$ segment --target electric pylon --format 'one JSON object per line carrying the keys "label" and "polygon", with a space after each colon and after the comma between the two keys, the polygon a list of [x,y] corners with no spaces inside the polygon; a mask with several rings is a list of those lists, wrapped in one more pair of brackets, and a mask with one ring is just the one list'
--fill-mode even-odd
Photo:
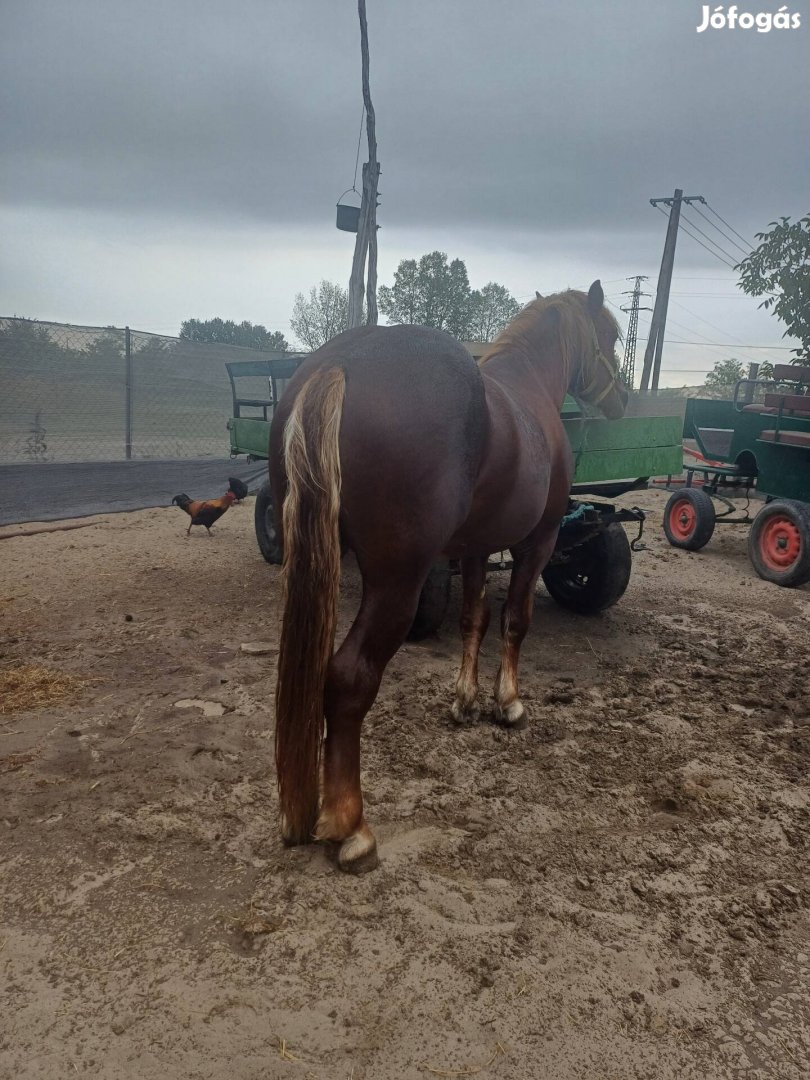
{"label": "electric pylon", "polygon": [[641,291],[641,282],[647,280],[647,276],[641,275],[627,278],[635,282],[633,291],[625,291],[622,295],[631,296],[630,305],[620,308],[623,312],[631,314],[625,341],[624,357],[620,373],[623,381],[629,389],[633,389],[635,369],[635,356],[637,339],[638,319],[639,310],[652,310],[648,307],[640,307],[640,299],[650,295]]}

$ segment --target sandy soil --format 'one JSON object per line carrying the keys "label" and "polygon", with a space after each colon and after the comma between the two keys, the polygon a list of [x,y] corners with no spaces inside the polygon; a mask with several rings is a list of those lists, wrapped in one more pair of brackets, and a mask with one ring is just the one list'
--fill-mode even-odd
{"label": "sandy soil", "polygon": [[[359,880],[339,874],[324,847],[285,850],[278,841],[272,757],[272,700],[279,597],[278,569],[263,564],[252,536],[252,505],[234,507],[213,532],[185,539],[185,522],[175,508],[112,516],[75,531],[2,540],[1,610],[7,631],[2,663],[25,661],[96,680],[78,695],[43,710],[0,714],[0,1075],[4,1080],[79,1077],[218,1080],[413,1080],[435,1076],[546,1078],[780,1078],[796,1080],[810,1073],[810,784],[810,588],[782,590],[758,580],[747,561],[745,529],[726,528],[700,556],[670,550],[659,531],[662,495],[641,493],[633,499],[652,509],[647,550],[636,557],[632,584],[620,605],[594,620],[565,613],[540,592],[522,663],[523,695],[533,715],[529,729],[509,734],[485,722],[457,731],[447,719],[458,652],[458,589],[447,625],[436,639],[403,648],[392,663],[364,732],[364,787],[382,858],[380,870]],[[356,571],[346,566],[342,620],[347,624],[357,598]],[[482,656],[488,691],[497,661],[495,619]],[[240,645],[268,641],[269,655],[247,655]],[[489,588],[497,601],[507,578],[494,574]]]}

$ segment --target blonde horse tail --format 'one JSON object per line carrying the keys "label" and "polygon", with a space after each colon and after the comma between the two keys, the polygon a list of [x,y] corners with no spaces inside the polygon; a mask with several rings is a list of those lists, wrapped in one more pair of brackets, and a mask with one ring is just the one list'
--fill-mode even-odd
{"label": "blonde horse tail", "polygon": [[324,694],[327,672],[334,646],[340,578],[340,555],[339,517],[341,493],[339,438],[345,392],[345,374],[341,368],[316,371],[301,388],[285,426],[283,444],[288,486],[283,506],[283,616],[275,704],[275,751],[283,837],[287,843],[303,843],[312,839],[318,815],[320,762],[324,723]]}

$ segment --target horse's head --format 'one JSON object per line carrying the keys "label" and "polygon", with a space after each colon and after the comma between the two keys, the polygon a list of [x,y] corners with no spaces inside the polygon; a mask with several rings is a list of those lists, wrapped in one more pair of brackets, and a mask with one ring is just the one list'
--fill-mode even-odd
{"label": "horse's head", "polygon": [[624,413],[628,399],[628,393],[619,376],[615,346],[620,334],[617,322],[605,307],[601,284],[597,279],[586,293],[572,289],[545,298],[539,293],[500,333],[479,363],[482,367],[516,350],[518,354],[534,358],[540,370],[547,370],[555,361],[562,364],[563,390],[596,407],[609,419],[619,419]]}
{"label": "horse's head", "polygon": [[585,299],[587,313],[592,329],[592,342],[590,350],[581,361],[578,374],[571,390],[584,401],[595,406],[609,419],[617,419],[623,416],[628,400],[628,392],[618,375],[618,359],[614,350],[619,336],[619,328],[617,322],[604,306],[604,296],[601,284],[598,279],[591,286]]}

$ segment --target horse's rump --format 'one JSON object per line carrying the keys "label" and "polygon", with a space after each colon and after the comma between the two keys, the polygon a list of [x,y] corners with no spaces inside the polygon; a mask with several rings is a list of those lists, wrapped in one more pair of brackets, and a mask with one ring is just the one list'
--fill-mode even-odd
{"label": "horse's rump", "polygon": [[300,390],[316,371],[338,367],[345,375],[345,394],[340,432],[341,492],[341,533],[360,559],[384,552],[387,560],[405,549],[439,546],[432,557],[459,526],[468,513],[487,433],[487,414],[482,375],[468,351],[446,333],[422,327],[364,327],[340,335],[307,359],[289,386],[273,424],[271,447],[275,484],[283,491],[287,481],[275,467],[282,457],[281,433]]}

